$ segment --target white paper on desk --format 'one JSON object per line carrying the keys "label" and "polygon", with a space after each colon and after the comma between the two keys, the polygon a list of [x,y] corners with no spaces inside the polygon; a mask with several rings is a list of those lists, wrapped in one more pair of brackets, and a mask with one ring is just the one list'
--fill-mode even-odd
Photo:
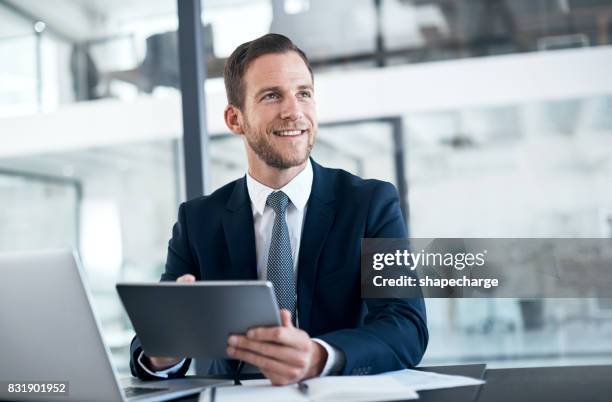
{"label": "white paper on desk", "polygon": [[400,400],[417,399],[418,395],[412,387],[406,385],[392,377],[368,376],[329,376],[316,378],[306,381],[309,387],[308,397],[316,401],[383,401]]}
{"label": "white paper on desk", "polygon": [[405,369],[381,374],[378,376],[386,376],[394,378],[403,384],[412,388],[416,391],[429,390],[458,387],[480,385],[485,383],[485,381],[465,376],[449,375],[410,369]]}
{"label": "white paper on desk", "polygon": [[216,402],[227,402],[242,401],[246,399],[250,402],[286,401],[291,402],[318,401],[316,402],[336,401],[340,402],[383,401],[417,399],[418,395],[413,389],[392,377],[374,376],[332,376],[311,379],[307,381],[308,387],[308,394],[304,395],[298,390],[297,385],[281,386],[272,386],[268,380],[258,380],[244,381],[242,386],[217,388],[216,395]]}
{"label": "white paper on desk", "polygon": [[251,380],[241,380],[242,387],[243,386],[251,386],[272,385],[271,381],[268,379],[255,379]]}
{"label": "white paper on desk", "polygon": [[[246,386],[242,386],[238,386],[220,387],[216,389],[214,402],[241,402],[245,401],[254,402],[271,402],[275,401],[298,402],[303,402],[308,400],[298,391],[297,386],[289,386],[277,387],[270,385],[256,385]],[[199,402],[213,402],[210,393],[202,392],[200,395]]]}

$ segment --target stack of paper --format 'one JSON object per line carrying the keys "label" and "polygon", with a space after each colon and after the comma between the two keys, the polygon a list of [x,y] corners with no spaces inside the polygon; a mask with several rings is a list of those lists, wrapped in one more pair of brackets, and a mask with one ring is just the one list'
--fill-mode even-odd
{"label": "stack of paper", "polygon": [[276,401],[293,402],[315,401],[319,402],[336,401],[340,402],[383,401],[417,399],[418,395],[416,391],[479,385],[485,381],[468,377],[442,374],[407,369],[378,375],[366,376],[336,376],[316,378],[305,381],[301,391],[297,385],[279,386],[272,386],[269,380],[258,380],[244,381],[242,386],[221,387],[203,392],[200,397],[200,402],[238,402],[246,399],[250,402],[272,402]]}

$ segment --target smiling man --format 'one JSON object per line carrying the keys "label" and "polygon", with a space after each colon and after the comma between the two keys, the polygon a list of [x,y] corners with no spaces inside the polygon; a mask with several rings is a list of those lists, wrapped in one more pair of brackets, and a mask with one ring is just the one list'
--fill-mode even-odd
{"label": "smiling man", "polygon": [[[372,374],[415,366],[422,358],[428,339],[423,299],[360,299],[360,244],[362,238],[403,238],[407,236],[396,190],[391,184],[376,180],[364,180],[341,170],[322,167],[309,158],[317,133],[317,123],[313,74],[306,55],[285,36],[269,34],[238,46],[227,61],[224,74],[228,103],[224,115],[227,128],[244,139],[248,168],[245,176],[224,186],[211,194],[181,204],[169,245],[163,281],[230,280],[264,279],[272,282],[281,312],[282,326],[273,328],[253,328],[247,334],[229,336],[227,352],[232,359],[213,362],[210,372],[216,374],[234,374],[242,361],[256,367],[275,384],[286,384],[317,376]],[[190,359],[145,356],[136,337],[132,343],[130,365],[133,374],[143,379],[170,378],[185,375]]]}

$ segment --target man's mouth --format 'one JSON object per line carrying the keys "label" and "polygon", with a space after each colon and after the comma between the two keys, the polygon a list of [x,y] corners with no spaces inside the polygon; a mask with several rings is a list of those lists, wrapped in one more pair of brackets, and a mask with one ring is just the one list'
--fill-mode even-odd
{"label": "man's mouth", "polygon": [[291,130],[277,130],[273,131],[273,134],[277,136],[286,137],[295,137],[303,134],[308,130],[300,130],[295,129]]}

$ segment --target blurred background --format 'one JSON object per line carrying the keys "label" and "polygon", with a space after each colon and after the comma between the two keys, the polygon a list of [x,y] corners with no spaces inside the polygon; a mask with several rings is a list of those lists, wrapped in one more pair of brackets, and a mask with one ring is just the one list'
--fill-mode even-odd
{"label": "blurred background", "polygon": [[[242,140],[229,134],[221,118],[226,99],[221,75],[225,59],[237,45],[271,31],[288,35],[307,53],[313,64],[321,129],[313,155],[320,164],[345,169],[363,177],[389,180],[398,187],[412,237],[612,237],[612,0],[241,0],[202,0],[207,126],[210,137],[207,157],[211,191],[246,172]],[[0,0],[0,252],[70,246],[79,250],[105,336],[119,371],[127,373],[128,348],[133,332],[115,293],[116,281],[157,281],[163,269],[168,241],[179,203],[185,199],[177,8],[176,0]],[[431,339],[423,364],[486,362],[492,367],[605,363],[612,362],[612,300],[594,297],[589,299],[427,299]]]}

